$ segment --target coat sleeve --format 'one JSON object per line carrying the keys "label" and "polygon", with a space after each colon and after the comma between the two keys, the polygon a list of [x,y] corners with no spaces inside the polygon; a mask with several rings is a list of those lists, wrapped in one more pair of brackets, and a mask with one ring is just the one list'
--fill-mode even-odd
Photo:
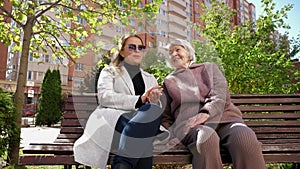
{"label": "coat sleeve", "polygon": [[[98,96],[99,104],[103,107],[113,108],[115,109],[132,111],[136,110],[135,105],[138,100],[139,96],[133,95],[128,92],[129,91],[125,84],[119,84],[114,84],[117,76],[115,71],[112,67],[108,66],[103,69],[102,70],[99,77],[98,84]],[[117,85],[119,86],[117,87],[123,88],[122,91],[116,92],[115,87]]]}
{"label": "coat sleeve", "polygon": [[161,98],[161,103],[163,108],[162,121],[162,126],[168,130],[171,136],[169,137],[173,138],[175,136],[173,130],[174,130],[173,126],[174,127],[175,118],[173,114],[172,113],[171,106],[172,98],[169,96],[167,87],[166,86],[164,82],[163,85],[163,94]]}
{"label": "coat sleeve", "polygon": [[202,111],[201,110],[206,111],[208,111],[210,115],[210,119],[214,121],[219,121],[221,118],[224,111],[226,101],[226,97],[228,90],[227,81],[225,77],[216,64],[212,63],[205,63],[205,68],[208,74],[211,89],[208,95],[205,99],[205,102],[203,107],[201,108],[200,112]]}

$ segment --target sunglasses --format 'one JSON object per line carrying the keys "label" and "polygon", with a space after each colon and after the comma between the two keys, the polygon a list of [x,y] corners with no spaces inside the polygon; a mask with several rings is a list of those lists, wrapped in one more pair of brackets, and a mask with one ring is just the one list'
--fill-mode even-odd
{"label": "sunglasses", "polygon": [[146,46],[142,45],[138,45],[138,46],[134,44],[128,44],[128,47],[129,51],[136,51],[137,47],[138,49],[138,51],[144,51],[146,48]]}

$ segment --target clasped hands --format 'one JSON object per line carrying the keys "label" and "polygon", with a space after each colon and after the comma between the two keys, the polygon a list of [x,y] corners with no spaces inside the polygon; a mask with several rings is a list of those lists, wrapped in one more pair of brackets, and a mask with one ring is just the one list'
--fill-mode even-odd
{"label": "clasped hands", "polygon": [[209,114],[205,113],[198,113],[198,114],[189,118],[186,122],[184,131],[184,135],[188,134],[188,133],[190,130],[191,129],[197,126],[197,125],[201,125],[205,123],[209,117]]}
{"label": "clasped hands", "polygon": [[162,95],[163,88],[159,86],[155,86],[153,87],[152,87],[145,92],[141,97],[143,103],[147,103],[146,102],[157,104],[159,100],[161,95]]}
{"label": "clasped hands", "polygon": [[[205,123],[209,117],[209,114],[205,113],[199,113],[196,115],[191,117],[187,120],[183,131],[185,136],[186,135],[187,135],[190,130],[198,125],[201,125]],[[172,147],[177,145],[180,144],[181,144],[181,142],[178,138],[174,137],[173,139],[169,140],[169,143],[168,141],[167,145]]]}

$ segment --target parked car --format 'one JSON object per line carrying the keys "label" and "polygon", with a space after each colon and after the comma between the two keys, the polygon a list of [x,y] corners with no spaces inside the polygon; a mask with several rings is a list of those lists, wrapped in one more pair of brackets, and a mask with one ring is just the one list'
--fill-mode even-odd
{"label": "parked car", "polygon": [[30,117],[35,115],[37,111],[37,108],[35,104],[27,104],[25,105],[24,106],[22,116],[25,117]]}
{"label": "parked car", "polygon": [[23,117],[28,117],[33,116],[37,113],[30,111],[26,111],[23,113]]}

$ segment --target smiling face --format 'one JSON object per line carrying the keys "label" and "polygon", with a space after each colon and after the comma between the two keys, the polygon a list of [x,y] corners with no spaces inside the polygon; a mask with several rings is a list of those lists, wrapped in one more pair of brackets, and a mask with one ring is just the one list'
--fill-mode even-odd
{"label": "smiling face", "polygon": [[120,52],[121,56],[123,57],[125,62],[132,65],[140,65],[142,61],[144,53],[145,47],[140,39],[136,37],[129,37],[125,42],[121,51]]}
{"label": "smiling face", "polygon": [[190,60],[189,53],[183,46],[179,45],[172,45],[174,46],[170,46],[169,51],[169,56],[171,65],[172,65],[176,68],[187,68],[189,65],[191,61]]}

